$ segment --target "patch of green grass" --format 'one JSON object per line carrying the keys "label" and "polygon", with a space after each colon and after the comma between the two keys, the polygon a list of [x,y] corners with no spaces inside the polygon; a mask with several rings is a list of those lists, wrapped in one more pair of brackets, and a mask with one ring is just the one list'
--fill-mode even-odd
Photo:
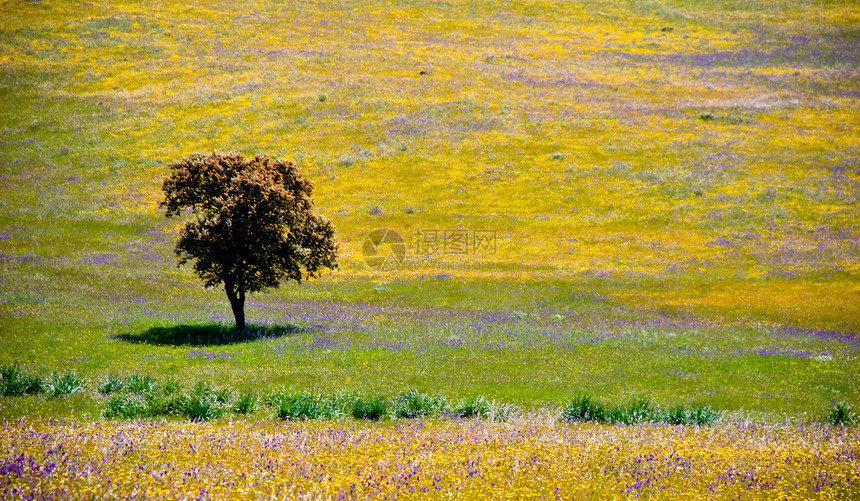
{"label": "patch of green grass", "polygon": [[287,420],[330,419],[334,419],[344,415],[344,402],[337,398],[326,398],[319,394],[306,391],[279,390],[270,394],[266,399],[267,403],[274,411],[278,419]]}
{"label": "patch of green grass", "polygon": [[462,418],[488,418],[491,414],[491,403],[484,396],[480,395],[473,398],[460,400],[453,408],[454,414]]}
{"label": "patch of green grass", "polygon": [[626,406],[608,409],[606,414],[608,423],[619,423],[627,425],[662,421],[663,417],[662,414],[658,408],[654,406],[650,399],[644,398],[635,400]]}
{"label": "patch of green grass", "polygon": [[221,404],[225,404],[229,402],[233,397],[235,393],[233,389],[229,386],[225,386],[214,390],[213,394],[215,399],[217,403]]}
{"label": "patch of green grass", "polygon": [[44,380],[43,386],[45,394],[51,398],[55,398],[70,395],[76,392],[81,391],[84,387],[84,381],[74,372],[63,374],[59,374],[54,372]]}
{"label": "patch of green grass", "polygon": [[153,377],[149,375],[142,375],[133,374],[126,378],[123,385],[126,390],[132,393],[137,393],[141,394],[152,393],[156,387],[156,383]]}
{"label": "patch of green grass", "polygon": [[448,404],[444,396],[422,393],[414,389],[408,389],[408,390],[393,398],[393,413],[395,417],[408,419],[438,415],[448,409]]}
{"label": "patch of green grass", "polygon": [[567,422],[588,422],[592,421],[610,424],[618,424],[631,425],[643,423],[654,423],[663,422],[676,425],[695,425],[704,426],[713,424],[720,419],[720,413],[705,405],[699,405],[688,407],[677,405],[664,410],[654,404],[650,399],[641,398],[622,406],[608,406],[586,394],[577,397],[568,402],[561,413],[561,420]]}
{"label": "patch of green grass", "polygon": [[240,393],[236,400],[233,408],[233,412],[243,415],[247,415],[252,414],[256,411],[259,404],[259,400],[255,393],[251,391],[245,391]]}
{"label": "patch of green grass", "polygon": [[581,395],[568,403],[562,412],[562,419],[569,422],[576,421],[581,421],[585,422],[594,421],[601,422],[605,421],[606,410],[603,404],[597,400],[593,399],[588,395]]}
{"label": "patch of green grass", "polygon": [[212,393],[193,393],[187,396],[182,403],[181,411],[183,416],[189,420],[194,422],[207,421],[219,418],[224,414],[225,410]]}
{"label": "patch of green grass", "polygon": [[825,418],[825,421],[833,425],[842,426],[849,426],[854,425],[857,421],[856,415],[853,411],[850,405],[845,402],[838,402],[830,408]]}
{"label": "patch of green grass", "polygon": [[152,415],[146,402],[142,397],[123,394],[113,394],[106,401],[102,416],[107,419],[140,419],[153,416]]}
{"label": "patch of green grass", "polygon": [[182,388],[182,384],[176,380],[169,377],[160,387],[161,392],[166,395],[172,395],[181,392]]}
{"label": "patch of green grass", "polygon": [[390,405],[389,401],[384,397],[375,396],[377,397],[359,397],[353,400],[351,407],[351,414],[353,418],[358,419],[379,420],[385,417],[388,413]]}
{"label": "patch of green grass", "polygon": [[8,364],[0,367],[0,395],[5,396],[19,396],[40,393],[43,389],[43,382],[40,378],[28,375],[23,373],[18,365]]}
{"label": "patch of green grass", "polygon": [[686,407],[682,406],[673,406],[665,411],[664,418],[667,423],[675,425],[682,425],[688,423],[690,419],[690,412]]}
{"label": "patch of green grass", "polygon": [[699,405],[690,408],[688,421],[684,424],[695,424],[700,426],[704,426],[713,424],[720,420],[721,416],[720,412],[711,408],[709,405]]}
{"label": "patch of green grass", "polygon": [[108,395],[119,392],[125,389],[126,380],[124,378],[111,374],[104,377],[98,388],[99,393],[106,395]]}
{"label": "patch of green grass", "polygon": [[222,417],[225,413],[238,406],[239,402],[230,407],[234,391],[228,387],[215,388],[205,381],[200,381],[184,393],[179,383],[169,379],[163,384],[159,385],[155,379],[148,375],[144,376],[133,375],[124,379],[116,378],[124,382],[120,389],[114,390],[106,402],[101,416],[110,419],[140,419],[158,417],[180,416],[192,421],[206,421]]}

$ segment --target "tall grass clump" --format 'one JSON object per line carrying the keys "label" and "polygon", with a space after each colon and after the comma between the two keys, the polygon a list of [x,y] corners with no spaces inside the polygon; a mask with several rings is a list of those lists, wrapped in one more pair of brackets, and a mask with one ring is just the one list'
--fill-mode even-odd
{"label": "tall grass clump", "polygon": [[491,403],[484,397],[480,395],[471,399],[464,399],[457,403],[453,411],[456,416],[463,418],[486,418],[490,416],[491,412]]}
{"label": "tall grass clump", "polygon": [[614,423],[629,425],[634,424],[659,422],[664,420],[659,408],[654,405],[649,399],[644,398],[634,401],[626,406],[616,407],[609,410],[606,414],[606,418],[609,423],[616,424]]}
{"label": "tall grass clump", "polygon": [[125,389],[125,379],[122,378],[115,375],[107,375],[102,381],[98,388],[98,392],[104,395],[108,395],[120,392]]}
{"label": "tall grass clump", "polygon": [[237,414],[247,415],[255,413],[258,406],[259,400],[255,393],[251,391],[246,391],[241,393],[240,393],[233,407],[233,412]]}
{"label": "tall grass clump", "polygon": [[151,389],[142,393],[142,397],[146,403],[146,413],[150,416],[176,416],[183,415],[187,400],[187,396],[182,392],[182,388],[180,384],[169,379],[166,383],[161,385],[153,384]]}
{"label": "tall grass clump", "polygon": [[52,373],[44,382],[44,392],[51,398],[56,398],[62,396],[69,395],[83,389],[84,385],[84,381],[73,372],[61,375],[57,373]]}
{"label": "tall grass clump", "polygon": [[438,395],[433,395],[421,393],[414,389],[410,389],[394,398],[393,405],[394,416],[398,418],[416,418],[437,415],[443,413],[447,408],[447,404],[444,398]]}
{"label": "tall grass clump", "polygon": [[28,394],[35,394],[43,391],[43,383],[40,378],[27,375],[22,372],[18,366],[9,364],[0,367],[0,395],[5,396],[20,396]]}
{"label": "tall grass clump", "polygon": [[107,401],[101,416],[107,419],[141,419],[151,416],[147,403],[141,396],[132,396],[120,393],[112,394]]}
{"label": "tall grass clump", "polygon": [[220,418],[224,413],[224,409],[215,399],[211,394],[192,394],[187,397],[183,403],[182,408],[182,413],[189,421],[196,422],[200,422]]}
{"label": "tall grass clump", "polygon": [[228,388],[216,389],[211,386],[205,381],[199,381],[180,401],[179,409],[182,415],[187,419],[194,422],[208,421],[214,419],[220,418],[225,412],[225,407],[229,402],[229,398],[232,394],[232,390]]}
{"label": "tall grass clump", "polygon": [[228,386],[217,388],[204,381],[200,381],[187,391],[183,391],[182,384],[170,378],[160,385],[152,376],[131,375],[125,378],[114,376],[106,376],[98,390],[103,394],[112,396],[107,400],[102,415],[108,419],[138,419],[167,416],[179,416],[195,422],[201,422],[219,418],[230,411],[240,414],[250,414],[256,411],[259,400],[253,393],[242,393],[234,403],[235,390]]}
{"label": "tall grass clump", "polygon": [[157,384],[153,377],[146,375],[141,376],[141,375],[134,374],[127,377],[124,382],[124,386],[129,392],[141,394],[150,393],[154,391]]}
{"label": "tall grass clump", "polygon": [[389,408],[389,402],[385,397],[360,397],[353,400],[351,410],[351,415],[356,419],[378,420],[383,418],[387,415]]}
{"label": "tall grass clump", "polygon": [[181,383],[171,378],[169,378],[161,385],[160,389],[163,394],[170,395],[180,393],[182,389]]}
{"label": "tall grass clump", "polygon": [[842,426],[849,426],[854,425],[857,421],[855,413],[852,410],[850,405],[843,401],[835,404],[830,408],[825,418],[825,421],[833,425]]}
{"label": "tall grass clump", "polygon": [[704,426],[713,424],[720,419],[720,413],[706,405],[693,406],[689,408],[682,406],[674,406],[665,411],[646,398],[636,400],[625,406],[607,406],[587,395],[582,395],[569,402],[563,410],[561,420],[568,422],[587,422],[591,421],[608,424],[620,424],[629,425],[645,423],[665,423],[677,425],[695,425]]}
{"label": "tall grass clump", "polygon": [[343,416],[345,403],[339,398],[335,397],[327,398],[321,395],[304,391],[296,392],[289,390],[280,390],[273,393],[266,398],[268,405],[272,408],[279,419],[286,420],[333,419]]}
{"label": "tall grass clump", "polygon": [[597,400],[593,399],[588,395],[582,395],[575,398],[567,404],[562,413],[561,419],[568,422],[580,421],[587,422],[592,421],[605,422],[606,410],[602,403]]}
{"label": "tall grass clump", "polygon": [[150,376],[133,375],[126,378],[111,376],[106,377],[99,388],[99,392],[110,396],[101,415],[107,419],[140,419],[164,416],[179,416],[184,415],[189,401],[189,396],[183,393],[181,385],[170,379],[161,386]]}
{"label": "tall grass clump", "polygon": [[232,388],[226,385],[225,387],[214,389],[213,392],[214,397],[217,403],[222,404],[228,404],[235,394]]}
{"label": "tall grass clump", "polygon": [[693,424],[701,426],[707,426],[716,423],[720,418],[720,413],[706,405],[697,406],[690,409],[690,418],[688,424]]}
{"label": "tall grass clump", "polygon": [[277,393],[270,396],[268,402],[278,418],[284,420],[315,419],[319,417],[321,413],[317,399],[312,395],[305,393],[290,393]]}
{"label": "tall grass clump", "polygon": [[662,414],[662,421],[674,425],[692,425],[705,426],[713,424],[720,419],[720,414],[707,405],[699,405],[688,408],[682,405],[674,406],[666,410]]}

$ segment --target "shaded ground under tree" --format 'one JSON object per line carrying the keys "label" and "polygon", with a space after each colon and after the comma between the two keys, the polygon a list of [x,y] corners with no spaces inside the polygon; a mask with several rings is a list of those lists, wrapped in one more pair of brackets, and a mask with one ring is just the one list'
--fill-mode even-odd
{"label": "shaded ground under tree", "polygon": [[285,326],[248,324],[244,329],[238,330],[233,326],[221,324],[213,324],[191,325],[184,324],[175,326],[153,327],[138,333],[124,333],[113,336],[113,339],[136,343],[142,343],[165,346],[178,346],[182,345],[197,346],[224,345],[255,341],[261,339],[276,338],[295,335],[307,332],[306,328],[289,325]]}

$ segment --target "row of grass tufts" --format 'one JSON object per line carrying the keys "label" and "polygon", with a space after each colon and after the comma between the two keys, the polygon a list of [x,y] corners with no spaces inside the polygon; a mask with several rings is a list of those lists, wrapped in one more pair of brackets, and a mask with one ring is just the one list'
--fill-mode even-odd
{"label": "row of grass tufts", "polygon": [[342,392],[332,395],[287,389],[277,389],[260,398],[253,392],[235,393],[230,387],[214,388],[203,382],[198,383],[188,391],[183,391],[180,384],[172,380],[159,384],[149,376],[132,375],[125,377],[110,375],[97,387],[100,393],[110,396],[102,415],[109,419],[139,419],[163,416],[181,416],[193,421],[204,421],[218,418],[230,413],[246,415],[252,414],[264,406],[272,410],[275,417],[284,420],[335,419],[349,416],[359,419],[378,420],[389,418],[404,419],[439,416],[492,419],[503,422],[519,411],[516,406],[489,401],[483,396],[462,400],[452,405],[442,396],[424,393],[411,389],[392,398],[359,395],[353,392]]}
{"label": "row of grass tufts", "polygon": [[489,401],[483,396],[462,400],[451,405],[443,396],[419,392],[413,388],[391,398],[376,396],[363,396],[348,391],[329,396],[305,392],[295,392],[291,390],[281,390],[271,393],[265,400],[278,418],[289,420],[314,419],[334,419],[346,416],[351,416],[356,419],[379,420],[388,418],[399,419],[411,419],[429,417],[483,418],[506,421],[519,410],[516,406]]}
{"label": "row of grass tufts", "polygon": [[125,378],[110,375],[99,387],[100,393],[111,395],[102,414],[107,419],[139,419],[163,416],[180,416],[192,421],[206,421],[219,418],[230,412],[238,414],[248,414],[256,411],[257,399],[253,394],[244,393],[237,396],[231,387],[214,388],[205,382],[199,382],[187,391],[183,391],[181,384],[171,379],[160,385],[148,376],[131,375]]}
{"label": "row of grass tufts", "polygon": [[[180,382],[170,379],[160,383],[150,376],[133,374],[128,376],[108,375],[97,385],[98,393],[108,396],[102,416],[108,419],[141,419],[165,416],[181,417],[193,421],[206,421],[219,418],[229,414],[250,415],[265,407],[271,409],[275,417],[284,420],[335,419],[349,416],[358,419],[372,420],[435,417],[471,418],[507,421],[521,412],[517,406],[489,400],[481,396],[450,403],[442,396],[410,389],[392,398],[360,395],[354,392],[341,392],[331,395],[282,388],[261,396],[251,391],[237,392],[229,386],[217,388],[201,381],[185,391]],[[665,423],[675,425],[710,425],[720,420],[720,413],[706,405],[678,406],[663,409],[646,399],[637,400],[623,406],[609,406],[587,395],[580,395],[567,403],[560,414],[563,422],[591,422],[628,425],[646,423]],[[40,394],[53,398],[74,393],[84,388],[84,381],[74,373],[61,374],[55,373],[43,378],[25,374],[18,365],[0,365],[0,395],[13,397]],[[834,402],[824,415],[822,421],[838,426],[850,426],[857,423],[857,416],[846,402]]]}
{"label": "row of grass tufts", "polygon": [[666,423],[676,425],[711,425],[720,419],[720,413],[705,405],[687,407],[683,406],[675,406],[664,410],[647,399],[640,399],[624,406],[608,406],[588,395],[581,395],[568,403],[562,413],[562,420],[569,422],[596,422],[610,424]]}
{"label": "row of grass tufts", "polygon": [[46,377],[42,378],[23,373],[18,365],[5,365],[0,368],[0,396],[19,396],[35,394],[45,394],[50,398],[54,398],[72,394],[84,388],[84,381],[73,372],[64,374],[53,373]]}

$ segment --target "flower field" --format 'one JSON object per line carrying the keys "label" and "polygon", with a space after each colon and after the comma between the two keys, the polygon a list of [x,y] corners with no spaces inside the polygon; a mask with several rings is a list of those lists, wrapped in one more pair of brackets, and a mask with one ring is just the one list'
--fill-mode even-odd
{"label": "flower field", "polygon": [[365,499],[370,498],[463,499],[620,499],[624,498],[675,499],[853,499],[859,494],[860,435],[857,431],[816,426],[759,426],[741,423],[710,428],[643,426],[624,428],[596,425],[562,425],[536,417],[511,423],[425,421],[371,425],[349,422],[300,422],[282,423],[242,421],[206,425],[162,422],[112,423],[84,423],[63,421],[7,422],[0,429],[0,444],[8,452],[0,468],[5,496],[29,498],[71,497],[172,499],[196,496],[237,499],[281,498],[298,499]]}
{"label": "flower field", "polygon": [[[0,0],[0,498],[463,498],[850,499],[860,497],[858,430],[850,424],[860,406],[860,31],[860,6],[852,1],[661,0],[505,1],[118,1]],[[316,279],[248,297],[248,331],[237,335],[224,291],[204,288],[189,266],[177,267],[173,252],[181,222],[166,219],[158,204],[168,165],[192,153],[216,150],[290,159],[314,185],[315,208],[336,227],[339,268]],[[322,419],[296,420],[293,404],[323,405],[306,395],[330,396],[342,406]],[[431,395],[436,411],[405,418],[392,406],[405,394]],[[503,416],[463,419],[464,408],[480,402],[501,406]],[[401,255],[372,239],[381,234],[402,237]],[[591,422],[563,417],[590,415],[589,397],[605,405]],[[649,419],[634,419],[638,404],[654,411]]]}

